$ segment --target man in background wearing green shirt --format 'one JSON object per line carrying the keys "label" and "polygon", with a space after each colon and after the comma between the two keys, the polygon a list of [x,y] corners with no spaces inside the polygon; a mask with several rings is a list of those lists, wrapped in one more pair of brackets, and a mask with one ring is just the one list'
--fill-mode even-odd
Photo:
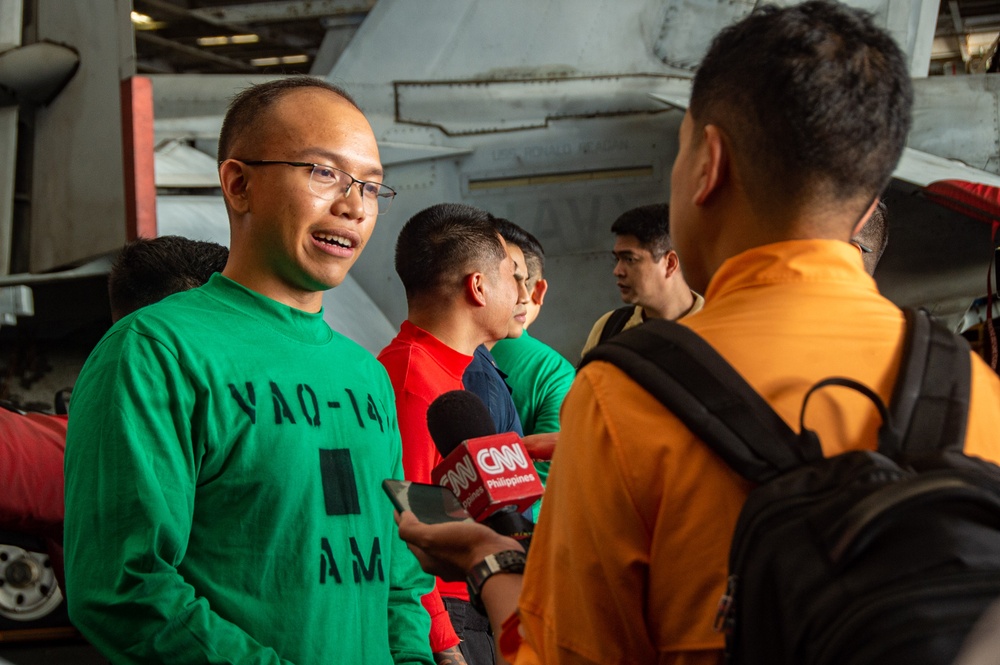
{"label": "man in background wearing green shirt", "polygon": [[[544,250],[536,237],[517,226],[518,233],[508,232],[504,239],[520,248],[524,255],[527,272],[526,286],[529,296],[523,333],[518,337],[510,337],[499,341],[492,347],[491,352],[500,369],[507,374],[506,380],[510,388],[525,436],[560,432],[559,413],[562,402],[575,376],[575,369],[563,356],[546,344],[528,335],[528,328],[538,317],[549,285],[544,277]],[[550,461],[535,461],[534,465],[544,483],[548,476]],[[541,500],[533,506],[533,518],[537,521]]]}

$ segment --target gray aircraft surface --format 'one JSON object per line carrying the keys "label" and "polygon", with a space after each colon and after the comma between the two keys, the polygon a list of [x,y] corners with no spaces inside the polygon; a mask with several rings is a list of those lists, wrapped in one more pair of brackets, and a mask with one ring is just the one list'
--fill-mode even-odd
{"label": "gray aircraft surface", "polygon": [[[366,294],[384,316],[366,336],[376,351],[405,317],[405,299],[390,262],[397,231],[411,214],[440,201],[465,202],[511,219],[535,234],[546,248],[550,295],[535,334],[574,360],[594,319],[619,303],[610,272],[611,222],[628,207],[667,200],[678,126],[687,102],[692,72],[715,32],[752,10],[753,5],[651,0],[493,3],[468,0],[424,4],[382,0],[375,5],[327,78],[349,89],[370,118],[380,143],[387,181],[400,192],[352,273],[351,296]],[[970,304],[985,292],[986,270],[992,254],[987,227],[921,198],[921,188],[934,180],[960,179],[1000,186],[997,126],[997,76],[917,78],[917,122],[887,198],[890,207],[891,241],[877,276],[882,291],[899,304],[924,306],[956,328],[963,327]],[[157,122],[158,141],[175,141],[169,149],[189,155],[192,138],[210,152],[220,119],[203,114],[196,129],[173,99],[203,97],[210,82],[187,78],[154,80],[157,101],[165,106]],[[912,0],[876,0],[855,3],[873,12],[907,51],[915,77],[926,72],[937,4]],[[204,196],[159,199],[160,230],[224,241],[227,233],[220,205]],[[197,178],[212,179],[215,165],[206,158]],[[956,102],[969,117],[954,118]],[[180,94],[194,86],[200,94]]]}
{"label": "gray aircraft surface", "polygon": [[[546,248],[551,291],[535,334],[574,360],[594,319],[620,303],[610,272],[611,222],[628,207],[667,200],[678,125],[686,105],[692,73],[714,33],[751,11],[755,3],[719,4],[694,0],[574,0],[486,2],[474,0],[442,0],[434,3],[379,0],[329,72],[314,72],[347,87],[368,115],[379,139],[388,182],[400,192],[345,286],[328,294],[330,323],[378,352],[405,316],[405,299],[392,267],[392,250],[399,227],[414,212],[440,201],[464,201],[513,220],[535,234]],[[921,188],[934,180],[959,179],[1000,186],[998,76],[926,77],[938,6],[932,0],[862,0],[852,3],[872,11],[908,54],[917,90],[916,122],[906,153],[886,198],[890,207],[891,241],[876,278],[884,293],[900,304],[924,306],[956,328],[964,328],[971,304],[985,292],[986,269],[993,254],[986,227],[922,198]],[[156,231],[227,242],[228,226],[215,181],[214,146],[226,100],[254,76],[154,76]],[[71,168],[70,194],[52,191],[51,184],[34,183],[28,273],[2,278],[11,286],[51,280],[50,270],[81,264],[115,250],[125,238],[121,214],[83,215],[77,212],[97,188],[96,173],[74,154],[61,165]],[[73,80],[38,117],[40,126],[86,94]],[[87,20],[83,9],[74,17],[42,16],[56,38]],[[36,157],[35,173],[58,174],[57,158]],[[93,82],[101,73],[82,57],[77,77]],[[74,124],[71,146],[87,140]],[[74,209],[72,230],[65,229],[65,210]],[[54,143],[49,131],[35,154]],[[7,296],[16,308],[24,289]],[[92,267],[98,275],[107,263]]]}
{"label": "gray aircraft surface", "polygon": [[[620,303],[611,272],[612,221],[627,208],[667,200],[678,130],[695,68],[715,32],[750,12],[757,3],[702,0],[377,0],[331,69],[313,72],[350,90],[370,119],[379,141],[386,181],[400,193],[345,283],[324,297],[329,324],[376,352],[389,341],[406,315],[405,295],[391,264],[397,232],[410,215],[436,202],[465,202],[510,219],[535,234],[546,248],[550,296],[532,332],[574,362],[594,320]],[[16,91],[0,101],[0,343],[8,344],[29,321],[38,335],[77,329],[85,322],[109,325],[102,281],[111,257],[130,233],[174,234],[228,243],[228,223],[216,180],[215,144],[227,99],[260,76],[153,75],[148,95],[136,79],[127,1],[0,0],[0,90]],[[891,242],[875,276],[882,291],[900,305],[925,306],[955,329],[967,328],[986,315],[973,305],[986,294],[987,270],[994,256],[989,226],[929,200],[923,188],[933,181],[955,179],[1000,186],[1000,74],[927,78],[938,0],[852,0],[875,15],[907,53],[916,87],[915,125],[887,195]],[[6,56],[38,44],[50,44],[26,65]],[[23,12],[23,30],[11,28]]]}

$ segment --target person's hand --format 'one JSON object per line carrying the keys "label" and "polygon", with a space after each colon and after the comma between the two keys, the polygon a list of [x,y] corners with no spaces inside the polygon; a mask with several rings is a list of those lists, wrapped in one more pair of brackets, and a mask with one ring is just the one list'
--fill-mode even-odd
{"label": "person's hand", "polygon": [[468,665],[466,660],[461,652],[459,647],[457,646],[439,652],[435,652],[433,655],[436,665]]}
{"label": "person's hand", "polygon": [[558,432],[552,433],[544,433],[529,435],[522,437],[522,442],[527,450],[532,460],[544,461],[548,461],[552,459],[559,436]]}
{"label": "person's hand", "polygon": [[523,551],[523,547],[513,538],[502,536],[486,526],[472,522],[454,522],[430,525],[420,522],[411,511],[396,513],[400,536],[407,544],[418,560],[424,571],[447,581],[464,581],[468,572],[488,555],[507,550]]}

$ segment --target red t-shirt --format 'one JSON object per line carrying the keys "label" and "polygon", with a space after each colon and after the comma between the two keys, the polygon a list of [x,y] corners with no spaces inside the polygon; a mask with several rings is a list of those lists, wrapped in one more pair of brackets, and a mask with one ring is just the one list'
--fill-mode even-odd
{"label": "red t-shirt", "polygon": [[[399,333],[379,355],[378,359],[386,368],[394,389],[398,421],[402,442],[402,463],[406,479],[416,482],[431,483],[431,470],[443,460],[430,435],[427,425],[427,409],[437,396],[449,391],[463,389],[462,376],[473,357],[457,352],[426,331],[404,320]],[[438,578],[435,591],[424,597],[424,604],[432,618],[431,639],[432,651],[437,652],[457,645],[459,641],[441,601],[441,596],[469,600],[467,589],[463,582],[444,582]]]}

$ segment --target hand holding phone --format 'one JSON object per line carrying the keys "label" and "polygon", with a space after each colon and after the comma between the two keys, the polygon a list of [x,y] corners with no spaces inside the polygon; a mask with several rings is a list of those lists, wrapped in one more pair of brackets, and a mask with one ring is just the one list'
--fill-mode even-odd
{"label": "hand holding phone", "polygon": [[411,511],[423,524],[438,524],[452,522],[470,522],[474,521],[470,514],[464,509],[452,491],[442,486],[402,480],[387,479],[382,482],[383,489],[398,511]]}

